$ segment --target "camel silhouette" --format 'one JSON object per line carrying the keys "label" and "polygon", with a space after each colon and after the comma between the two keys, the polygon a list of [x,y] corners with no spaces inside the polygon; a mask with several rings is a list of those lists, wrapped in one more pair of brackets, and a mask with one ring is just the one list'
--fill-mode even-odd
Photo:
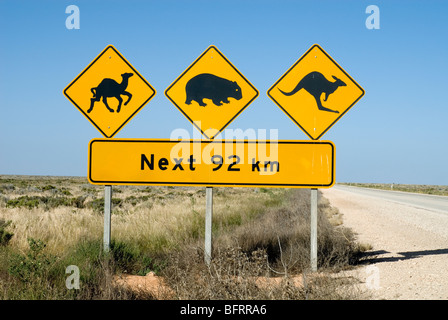
{"label": "camel silhouette", "polygon": [[91,98],[91,103],[90,107],[87,111],[88,114],[92,111],[95,102],[100,101],[101,98],[106,107],[110,112],[114,112],[107,103],[107,98],[111,97],[115,97],[119,102],[117,109],[117,113],[119,113],[121,109],[121,105],[123,100],[120,95],[124,95],[128,96],[128,98],[124,105],[128,104],[132,97],[132,94],[126,91],[125,91],[128,85],[128,80],[134,73],[122,73],[122,81],[119,85],[115,80],[107,78],[103,79],[97,87],[91,88],[91,92],[93,93],[93,98]]}
{"label": "camel silhouette", "polygon": [[333,93],[341,86],[346,86],[346,84],[341,80],[334,76],[332,76],[335,82],[328,81],[325,76],[315,70],[314,72],[311,72],[302,78],[296,86],[291,92],[285,92],[279,89],[285,96],[290,96],[302,89],[304,89],[313,96],[317,104],[318,109],[324,111],[339,113],[338,111],[327,108],[322,105],[320,98],[323,92],[325,95],[324,101],[327,101],[329,95]]}

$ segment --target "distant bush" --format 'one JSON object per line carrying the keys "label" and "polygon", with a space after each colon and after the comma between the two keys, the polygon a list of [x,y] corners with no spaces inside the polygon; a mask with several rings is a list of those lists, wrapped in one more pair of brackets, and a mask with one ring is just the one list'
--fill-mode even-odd
{"label": "distant bush", "polygon": [[0,193],[10,192],[11,191],[15,190],[15,186],[12,184],[8,183],[6,184],[0,185]]}
{"label": "distant bush", "polygon": [[15,199],[11,199],[6,202],[6,208],[24,207],[28,209],[31,209],[39,206],[40,198],[42,197],[36,196],[22,196],[20,197]]}
{"label": "distant bush", "polygon": [[84,202],[86,198],[85,196],[74,197],[70,198],[66,197],[37,196],[22,196],[17,198],[8,200],[6,203],[6,208],[18,208],[23,207],[29,209],[36,208],[42,205],[46,210],[62,206],[66,206],[80,208],[85,208]]}
{"label": "distant bush", "polygon": [[448,185],[417,185],[407,184],[385,183],[341,183],[339,184],[359,187],[370,188],[386,190],[401,191],[415,193],[430,194],[437,195],[448,196]]}
{"label": "distant bush", "polygon": [[[95,211],[96,212],[100,213],[104,211],[104,204],[105,200],[103,196],[102,198],[97,198],[90,201],[86,203],[86,207],[91,209]],[[118,207],[122,205],[123,200],[119,198],[112,198],[111,202],[113,207]]]}
{"label": "distant bush", "polygon": [[72,194],[70,191],[65,188],[62,188],[61,191],[62,194],[67,196],[71,196]]}
{"label": "distant bush", "polygon": [[46,185],[40,189],[43,191],[52,190],[56,189],[56,187],[52,185]]}
{"label": "distant bush", "polygon": [[[86,196],[71,197],[55,196],[30,196],[26,195],[13,199],[6,200],[6,208],[24,208],[31,209],[39,207],[42,207],[47,210],[61,206],[80,208],[89,208],[97,212],[103,212],[104,208],[104,198],[97,198],[87,202],[85,202]],[[147,196],[137,197],[132,196],[125,200],[129,201],[132,205],[136,205],[139,201],[145,201],[149,199]],[[123,204],[123,199],[117,198],[112,198],[112,203],[113,207],[119,207]]]}
{"label": "distant bush", "polygon": [[139,196],[137,197],[133,195],[128,197],[124,200],[124,202],[129,203],[134,206],[141,202],[142,202],[146,201],[150,199],[150,196],[147,195],[143,196]]}

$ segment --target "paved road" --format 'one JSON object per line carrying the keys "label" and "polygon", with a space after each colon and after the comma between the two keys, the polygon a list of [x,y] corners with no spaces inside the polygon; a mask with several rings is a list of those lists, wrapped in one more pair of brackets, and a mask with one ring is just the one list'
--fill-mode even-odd
{"label": "paved road", "polygon": [[332,188],[355,193],[361,195],[377,198],[384,200],[407,205],[414,207],[447,214],[448,216],[448,196],[441,196],[420,194],[396,191],[382,190],[368,188],[364,188],[354,187],[342,185],[336,185]]}
{"label": "paved road", "polygon": [[372,245],[372,249],[365,252],[367,260],[352,272],[364,283],[368,292],[378,299],[433,299],[448,300],[448,197],[424,195],[394,191],[385,191],[337,185],[328,189],[321,189],[323,196],[329,200],[331,205],[339,209],[342,214],[344,225],[354,231],[360,243]]}

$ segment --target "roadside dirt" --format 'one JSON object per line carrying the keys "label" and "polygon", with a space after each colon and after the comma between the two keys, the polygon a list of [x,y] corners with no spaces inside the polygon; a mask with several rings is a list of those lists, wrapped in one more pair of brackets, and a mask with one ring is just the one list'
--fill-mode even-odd
{"label": "roadside dirt", "polygon": [[367,256],[366,264],[349,273],[359,279],[362,287],[372,295],[373,299],[404,300],[448,300],[448,215],[360,195],[350,192],[332,188],[330,189],[321,189],[323,196],[327,198],[333,207],[337,207],[343,215],[343,222],[345,226],[350,228],[357,234],[359,243],[371,245],[372,249],[366,252]]}
{"label": "roadside dirt", "polygon": [[[152,272],[150,272],[144,276],[130,275],[124,275],[116,276],[114,280],[116,284],[125,287],[127,287],[134,291],[148,293],[158,300],[167,300],[175,298],[174,292],[166,285],[165,280],[161,277],[157,276]],[[254,277],[253,279],[258,287],[267,287],[279,285],[282,280],[281,277],[272,278],[260,277]],[[301,276],[292,277],[291,279],[294,285],[298,287],[303,287],[303,277]],[[237,276],[234,281],[238,281]]]}
{"label": "roadside dirt", "polygon": [[144,276],[130,275],[121,275],[115,277],[115,281],[118,285],[130,287],[132,290],[145,292],[151,294],[155,299],[159,299],[163,300],[166,299],[170,299],[173,297],[173,293],[169,287],[165,283],[164,278],[156,276],[153,272],[150,272]]}

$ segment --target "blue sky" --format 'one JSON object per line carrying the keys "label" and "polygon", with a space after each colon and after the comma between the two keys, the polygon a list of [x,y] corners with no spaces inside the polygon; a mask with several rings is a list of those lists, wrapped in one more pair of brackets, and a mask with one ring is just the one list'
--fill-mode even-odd
{"label": "blue sky", "polygon": [[[261,93],[227,128],[232,129],[278,129],[280,139],[310,140],[265,93],[313,44],[318,44],[364,88],[366,95],[321,138],[336,143],[336,181],[341,182],[373,182],[447,185],[448,181],[448,128],[445,124],[448,118],[447,88],[448,82],[448,48],[447,1],[275,1],[253,0],[199,1],[195,0],[161,1],[20,1],[0,0],[0,174],[85,176],[87,172],[87,146],[90,139],[102,137],[100,133],[62,94],[64,88],[109,44],[114,45],[157,91],[156,96],[114,137],[119,138],[168,138],[175,128],[185,128],[193,135],[194,129],[189,122],[164,95],[165,90],[209,45],[215,45]],[[366,29],[366,7],[373,4],[380,8],[380,30]],[[66,29],[66,6],[77,5],[80,11],[80,29]]]}

